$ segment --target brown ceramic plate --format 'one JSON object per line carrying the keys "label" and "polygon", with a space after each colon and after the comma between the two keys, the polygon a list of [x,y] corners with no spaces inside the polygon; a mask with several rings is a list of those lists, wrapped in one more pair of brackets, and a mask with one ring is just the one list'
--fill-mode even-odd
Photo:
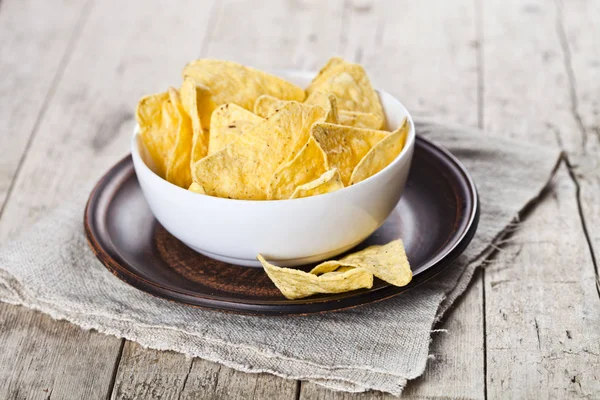
{"label": "brown ceramic plate", "polygon": [[407,287],[395,287],[376,279],[373,288],[338,294],[313,296],[305,299],[289,300],[284,298],[260,268],[236,266],[214,260],[193,251],[163,229],[153,216],[143,196],[133,168],[131,157],[127,157],[114,166],[99,182],[90,195],[84,217],[85,230],[90,246],[102,263],[117,277],[137,288],[153,295],[186,304],[211,309],[248,314],[273,315],[308,314],[344,309],[370,303],[391,297],[413,288],[434,276],[450,265],[471,241],[477,227],[479,211],[478,198],[475,185],[463,167],[449,152],[418,136],[410,175],[401,200],[384,225],[357,248],[375,244],[383,244],[397,238],[403,239],[414,277]]}

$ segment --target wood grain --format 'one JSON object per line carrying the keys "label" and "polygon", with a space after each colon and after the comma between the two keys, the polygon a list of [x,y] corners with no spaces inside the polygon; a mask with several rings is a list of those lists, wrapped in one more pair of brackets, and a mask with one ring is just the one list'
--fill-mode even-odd
{"label": "wood grain", "polygon": [[0,303],[0,397],[4,399],[97,399],[106,398],[109,391],[110,382],[118,351],[118,340],[106,340],[106,336],[96,332],[84,331],[79,327],[63,321],[55,321],[51,317],[32,310]]}
{"label": "wood grain", "polygon": [[22,161],[31,137],[35,131],[39,118],[52,100],[56,85],[60,80],[64,66],[70,57],[72,48],[77,40],[77,35],[85,23],[88,9],[86,1],[72,2],[67,1],[49,2],[40,2],[32,0],[3,0],[0,11],[0,96],[0,148],[4,150],[0,162],[0,214],[14,177]]}
{"label": "wood grain", "polygon": [[[498,257],[486,272],[485,289],[487,361],[487,393],[490,398],[588,398],[599,392],[597,374],[599,362],[600,324],[600,305],[595,294],[593,264],[579,215],[577,200],[577,186],[564,168],[559,174],[549,199],[541,203],[531,216],[521,224],[519,231],[500,252]],[[494,132],[547,145],[560,146],[571,154],[579,154],[587,143],[581,128],[577,97],[572,97],[575,89],[570,49],[566,46],[562,7],[549,7],[546,2],[495,1],[484,3],[484,78],[485,82],[484,109],[485,126]]]}
{"label": "wood grain", "polygon": [[296,399],[299,383],[293,380],[288,380],[269,374],[251,374],[238,371],[206,360],[194,359],[186,381],[185,387],[181,394],[181,399],[212,399],[283,399]]}
{"label": "wood grain", "polygon": [[565,64],[569,71],[571,86],[570,85],[571,107],[573,118],[579,120],[581,132],[585,137],[585,146],[579,154],[571,154],[570,175],[579,190],[577,194],[579,211],[583,230],[589,245],[596,277],[597,294],[600,298],[600,230],[596,228],[600,223],[600,143],[600,100],[597,95],[600,91],[600,54],[597,50],[599,46],[600,25],[597,20],[600,13],[600,1],[583,1],[581,2],[558,2],[560,19],[556,19],[562,31],[561,40]]}

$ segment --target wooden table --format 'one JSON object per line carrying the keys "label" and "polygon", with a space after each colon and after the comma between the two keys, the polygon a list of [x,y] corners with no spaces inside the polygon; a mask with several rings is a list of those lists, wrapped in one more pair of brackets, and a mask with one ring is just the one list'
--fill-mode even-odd
{"label": "wooden table", "polygon": [[[490,133],[562,148],[568,153],[569,165],[560,169],[551,190],[474,281],[434,335],[431,360],[423,377],[409,384],[405,392],[407,398],[600,398],[600,298],[596,284],[600,247],[600,0],[543,1],[539,0],[313,1],[183,0],[171,3],[160,0],[1,0],[0,5],[0,241],[7,240],[81,187],[91,185],[107,168],[127,152],[136,101],[142,95],[180,84],[180,69],[189,60],[205,56],[235,60],[264,68],[318,69],[333,53],[364,64],[377,85],[397,95],[413,113],[483,128]],[[25,308],[0,304],[0,398],[36,399],[155,398],[244,398],[313,399],[388,398],[378,393],[355,395],[336,393],[306,382],[295,382],[264,374],[246,374],[200,359],[190,359],[180,354],[143,349],[135,343],[80,328]]]}

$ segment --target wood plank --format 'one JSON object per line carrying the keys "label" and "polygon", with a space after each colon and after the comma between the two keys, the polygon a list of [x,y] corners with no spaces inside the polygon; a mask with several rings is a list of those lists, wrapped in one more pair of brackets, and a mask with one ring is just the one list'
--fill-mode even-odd
{"label": "wood plank", "polygon": [[[39,124],[27,158],[23,164],[0,224],[0,240],[4,240],[42,216],[51,208],[70,198],[72,194],[90,187],[108,167],[127,153],[133,125],[132,112],[139,97],[145,93],[163,90],[170,84],[179,82],[181,66],[196,55],[207,25],[207,2],[199,3],[191,0],[178,3],[181,8],[165,7],[163,1],[123,1],[113,0],[97,2],[92,9],[87,24],[83,28],[45,114]],[[0,376],[7,376],[6,385],[10,388],[18,388],[21,398],[36,397],[38,386],[29,384],[34,376],[41,382],[48,382],[48,390],[54,393],[87,393],[89,380],[74,378],[88,375],[97,377],[98,386],[89,386],[90,395],[81,398],[106,398],[111,390],[111,378],[120,354],[122,339],[85,331],[73,326],[71,330],[62,329],[62,340],[51,340],[45,336],[53,333],[49,330],[38,330],[26,336],[10,327],[0,332],[0,347],[5,348],[14,342],[13,337],[20,337],[20,347],[36,348],[38,344],[44,344],[48,360],[40,360],[41,353],[24,354],[0,365]],[[14,309],[25,324],[59,324],[40,314],[28,317],[27,310]],[[182,9],[197,17],[194,23],[184,23]],[[30,375],[12,374],[12,370],[27,371],[30,363],[38,368],[30,370]],[[75,355],[80,362],[74,362],[74,349],[80,352]]]}
{"label": "wood plank", "polygon": [[[529,219],[522,223],[519,231],[502,250],[493,264],[486,272],[485,293],[487,348],[487,391],[490,398],[589,398],[600,392],[597,372],[600,368],[600,305],[595,291],[593,263],[579,217],[576,186],[564,168],[559,174],[549,200],[540,203]],[[554,8],[542,1],[495,1],[484,3],[484,78],[485,82],[484,109],[485,125],[492,131],[545,144],[555,143],[574,154],[580,152],[585,143],[573,102],[573,78],[568,55],[565,51],[560,7]]]}
{"label": "wood plank", "polygon": [[[363,63],[376,85],[394,94],[416,115],[436,116],[442,120],[478,126],[478,94],[477,34],[474,2],[470,1],[451,2],[429,1],[411,5],[402,2],[352,1],[346,3],[344,31],[341,40],[342,55],[348,59]],[[432,357],[423,376],[409,384],[403,396],[410,399],[435,398],[484,398],[483,320],[482,280],[480,276],[475,276],[473,285],[441,325],[435,327],[448,333],[435,333],[431,351]],[[307,399],[386,398],[384,394],[371,392],[358,395],[335,392],[314,384],[302,382],[301,397]],[[440,66],[444,66],[444,72],[440,74]]]}
{"label": "wood plank", "polygon": [[182,390],[186,382],[186,378],[191,366],[192,360],[179,353],[144,349],[137,343],[126,341],[123,350],[121,360],[126,362],[120,362],[111,399],[179,399]]}
{"label": "wood plank", "polygon": [[39,117],[51,99],[55,88],[79,31],[85,22],[87,11],[86,2],[81,1],[77,2],[67,1],[42,2],[31,0],[3,0],[0,11],[0,98],[0,148],[4,150],[0,162],[0,211],[5,200],[28,143]]}
{"label": "wood plank", "polygon": [[566,171],[562,169],[555,184],[553,198],[541,203],[508,246],[504,248],[487,274],[486,289],[488,394],[492,398],[589,398],[600,393],[600,382],[598,374],[600,370],[600,307],[594,283],[594,274],[588,249],[577,215],[575,188]]}
{"label": "wood plank", "polygon": [[115,367],[116,354],[115,340],[104,340],[105,336],[96,332],[85,331],[67,322],[62,321],[58,322],[46,315],[20,307],[0,303],[0,386],[0,399],[95,399],[105,398],[111,379],[110,371]]}
{"label": "wood plank", "polygon": [[257,4],[243,0],[227,0],[220,3],[215,23],[215,28],[210,36],[204,56],[237,61],[241,63],[264,69],[275,70],[285,68],[289,69],[318,70],[332,56],[339,53],[339,38],[342,28],[343,0],[337,0],[324,2],[316,0],[288,0],[284,1],[272,0],[263,1]]}
{"label": "wood plank", "polygon": [[299,383],[293,380],[288,380],[266,373],[258,374],[241,372],[210,361],[199,359],[194,359],[190,372],[180,398],[192,400],[199,399],[266,399],[295,399]]}
{"label": "wood plank", "polygon": [[600,3],[596,1],[583,1],[579,2],[561,2],[558,22],[562,32],[562,43],[565,65],[570,68],[571,99],[573,118],[581,121],[580,128],[586,139],[581,154],[571,155],[573,171],[572,176],[580,190],[578,198],[583,227],[593,258],[597,283],[598,294],[600,297],[600,230],[594,228],[600,225],[600,147],[600,101],[597,96],[600,91],[600,45],[597,38],[600,37],[600,26],[597,19],[600,14]]}

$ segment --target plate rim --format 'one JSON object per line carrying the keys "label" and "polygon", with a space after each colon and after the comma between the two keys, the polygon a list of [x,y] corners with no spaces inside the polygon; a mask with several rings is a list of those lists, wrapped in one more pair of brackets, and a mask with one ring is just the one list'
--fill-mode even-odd
{"label": "plate rim", "polygon": [[251,315],[302,315],[319,314],[349,309],[385,300],[411,290],[438,275],[452,264],[470,243],[477,230],[480,212],[480,202],[478,192],[474,181],[462,163],[448,150],[417,134],[414,147],[423,146],[437,153],[459,171],[471,199],[469,203],[472,207],[463,231],[450,248],[423,266],[424,270],[413,277],[409,285],[402,287],[389,285],[367,291],[358,291],[354,295],[338,299],[319,298],[311,302],[310,298],[281,304],[259,304],[246,301],[238,302],[195,296],[160,285],[143,277],[124,266],[110,254],[102,243],[107,243],[100,237],[105,237],[113,247],[115,247],[108,235],[99,232],[93,221],[103,190],[116,174],[133,161],[130,153],[111,167],[94,186],[87,201],[84,212],[84,231],[89,246],[102,264],[116,277],[135,288],[153,296],[189,306],[217,311]]}

